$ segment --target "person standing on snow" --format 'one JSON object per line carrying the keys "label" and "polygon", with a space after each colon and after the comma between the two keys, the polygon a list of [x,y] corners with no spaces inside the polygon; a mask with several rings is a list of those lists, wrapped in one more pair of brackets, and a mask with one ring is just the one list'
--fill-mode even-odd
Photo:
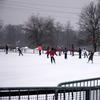
{"label": "person standing on snow", "polygon": [[39,55],[41,55],[42,49],[43,49],[42,46],[38,46]]}
{"label": "person standing on snow", "polygon": [[63,51],[64,55],[64,58],[67,59],[67,51],[66,47]]}
{"label": "person standing on snow", "polygon": [[72,43],[72,47],[71,52],[72,56],[74,56],[74,45]]}
{"label": "person standing on snow", "polygon": [[81,59],[81,55],[82,51],[80,47],[78,51],[79,53],[79,59]]}
{"label": "person standing on snow", "polygon": [[19,48],[18,48],[19,56],[22,55],[23,57],[22,50]]}
{"label": "person standing on snow", "polygon": [[8,54],[8,45],[6,43],[5,51],[6,49],[6,54]]}
{"label": "person standing on snow", "polygon": [[90,53],[89,51],[89,55],[88,62],[91,60],[93,64],[93,60],[94,52],[92,50]]}
{"label": "person standing on snow", "polygon": [[56,54],[56,50],[53,48],[52,48],[49,53],[51,58],[51,63],[54,63],[52,62],[56,63],[55,60],[54,55],[58,55]]}
{"label": "person standing on snow", "polygon": [[83,55],[85,59],[87,57],[88,59],[88,53],[86,52],[88,52],[84,47],[83,51]]}
{"label": "person standing on snow", "polygon": [[49,58],[50,49],[51,48],[47,47],[47,52],[46,50],[47,58]]}
{"label": "person standing on snow", "polygon": [[59,52],[59,56],[61,56],[62,48],[61,47],[57,47],[57,51]]}

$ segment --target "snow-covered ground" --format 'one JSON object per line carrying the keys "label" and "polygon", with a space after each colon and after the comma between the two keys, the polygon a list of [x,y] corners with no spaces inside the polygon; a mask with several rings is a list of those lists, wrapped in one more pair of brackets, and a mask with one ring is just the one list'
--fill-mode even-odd
{"label": "snow-covered ground", "polygon": [[89,62],[88,64],[87,61],[89,59],[85,58],[79,59],[77,54],[73,57],[70,55],[68,55],[68,59],[66,60],[64,59],[64,55],[60,56],[55,56],[56,62],[56,64],[51,64],[50,59],[47,59],[46,54],[42,54],[42,56],[40,56],[37,54],[28,53],[24,53],[24,56],[18,56],[18,53],[10,53],[6,55],[4,52],[0,52],[0,87],[26,87],[51,86],[56,86],[61,82],[76,80],[83,79],[98,77],[100,76],[100,56],[97,55],[99,54],[95,54],[94,59],[94,63]]}

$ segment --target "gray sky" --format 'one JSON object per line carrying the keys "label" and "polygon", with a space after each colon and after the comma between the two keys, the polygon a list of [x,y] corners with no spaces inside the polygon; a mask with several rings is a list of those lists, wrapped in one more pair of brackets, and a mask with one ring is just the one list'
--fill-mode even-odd
{"label": "gray sky", "polygon": [[73,27],[76,28],[77,28],[77,24],[79,19],[79,15],[81,11],[82,8],[87,5],[92,1],[98,1],[96,0],[0,0],[0,20],[2,20],[4,24],[22,24],[26,21],[27,21],[29,17],[33,14],[39,14],[37,15],[45,17],[50,16],[50,17],[55,19],[55,21],[62,23],[60,24],[65,24],[69,21],[70,21]]}

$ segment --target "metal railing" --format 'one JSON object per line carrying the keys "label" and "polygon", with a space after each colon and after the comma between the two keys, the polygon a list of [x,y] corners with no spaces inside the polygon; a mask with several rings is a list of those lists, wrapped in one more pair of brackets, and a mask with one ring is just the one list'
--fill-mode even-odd
{"label": "metal railing", "polygon": [[57,85],[60,87],[91,87],[100,86],[100,76],[99,78],[95,78],[87,79],[79,80],[67,82],[63,82]]}
{"label": "metal railing", "polygon": [[[76,81],[66,82],[61,83],[56,87],[17,87],[15,88],[16,87],[11,88],[13,87],[1,87],[0,90],[0,100],[100,100],[100,78],[95,78],[91,79],[81,80]],[[85,84],[87,85],[84,85]]]}

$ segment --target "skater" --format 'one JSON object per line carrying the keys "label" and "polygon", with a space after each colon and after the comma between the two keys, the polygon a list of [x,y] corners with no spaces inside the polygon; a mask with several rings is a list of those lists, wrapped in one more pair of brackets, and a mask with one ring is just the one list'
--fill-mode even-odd
{"label": "skater", "polygon": [[89,56],[88,61],[89,63],[90,59],[93,64],[93,59],[94,53],[92,50],[90,53],[89,51]]}
{"label": "skater", "polygon": [[6,49],[6,54],[8,54],[8,45],[6,43],[5,51]]}
{"label": "skater", "polygon": [[83,55],[85,59],[87,57],[88,59],[88,53],[86,52],[88,52],[84,47],[83,51]]}
{"label": "skater", "polygon": [[52,62],[56,63],[55,60],[54,55],[58,55],[56,53],[56,51],[53,47],[50,51],[50,54],[49,52],[51,59],[51,63],[54,63]]}
{"label": "skater", "polygon": [[80,47],[78,51],[79,53],[79,59],[81,59],[81,55],[82,51]]}
{"label": "skater", "polygon": [[42,47],[43,46],[38,46],[39,55],[41,55]]}
{"label": "skater", "polygon": [[60,47],[58,47],[57,50],[59,52],[59,56],[61,56],[62,48]]}
{"label": "skater", "polygon": [[72,43],[71,55],[74,56],[74,45]]}
{"label": "skater", "polygon": [[50,49],[51,48],[47,47],[47,52],[46,50],[47,58],[49,58]]}
{"label": "skater", "polygon": [[18,48],[19,56],[22,55],[23,57],[22,50],[19,48]]}
{"label": "skater", "polygon": [[67,51],[66,47],[63,51],[64,55],[64,58],[67,59]]}

